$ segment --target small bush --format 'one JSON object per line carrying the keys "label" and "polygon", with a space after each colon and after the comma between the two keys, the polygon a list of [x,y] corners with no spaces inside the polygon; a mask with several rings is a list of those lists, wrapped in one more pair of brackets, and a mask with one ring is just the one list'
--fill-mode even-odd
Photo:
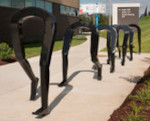
{"label": "small bush", "polygon": [[144,87],[145,88],[140,89],[140,90],[136,92],[138,93],[134,95],[130,95],[129,98],[130,99],[132,99],[140,102],[144,104],[150,104],[150,83],[148,78],[146,81],[147,86],[146,84]]}
{"label": "small bush", "polygon": [[11,48],[10,49],[9,45],[3,42],[4,43],[0,43],[0,60],[10,59],[11,57],[12,52],[13,52]]}
{"label": "small bush", "polygon": [[132,112],[131,113],[127,113],[127,116],[122,118],[122,121],[148,121],[143,117],[144,116],[138,115],[145,110],[143,109],[145,108],[137,106],[135,103],[133,103],[129,106],[132,108]]}
{"label": "small bush", "polygon": [[139,91],[138,91],[136,95],[133,95],[129,97],[131,99],[135,99],[133,100],[139,101],[144,104],[150,104],[150,89],[144,88],[142,89]]}

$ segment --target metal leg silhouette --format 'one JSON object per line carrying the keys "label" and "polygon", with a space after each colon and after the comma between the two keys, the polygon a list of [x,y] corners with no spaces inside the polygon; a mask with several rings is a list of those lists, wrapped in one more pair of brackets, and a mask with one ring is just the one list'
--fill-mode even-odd
{"label": "metal leg silhouette", "polygon": [[49,113],[48,108],[48,98],[49,80],[49,68],[52,52],[54,41],[55,26],[56,20],[54,16],[46,11],[42,9],[34,7],[28,7],[30,8],[26,8],[19,11],[12,17],[11,22],[10,29],[11,27],[11,33],[12,41],[14,48],[16,57],[19,62],[25,71],[32,81],[32,86],[31,84],[32,89],[31,94],[31,98],[35,99],[37,87],[37,83],[38,81],[36,77],[34,75],[29,63],[28,62],[25,57],[25,54],[23,44],[22,24],[22,23],[31,16],[37,16],[43,19],[45,27],[43,43],[42,44],[42,48],[40,61],[41,83],[41,108],[39,109],[35,112],[33,114],[41,115],[45,115]]}
{"label": "metal leg silhouette", "polygon": [[131,24],[128,26],[133,27],[137,29],[137,32],[138,36],[137,34],[138,38],[138,42],[139,48],[139,53],[141,53],[141,29],[138,25],[134,24]]}
{"label": "metal leg silhouette", "polygon": [[68,63],[68,53],[70,46],[70,42],[71,44],[73,34],[73,30],[79,27],[85,27],[90,28],[91,32],[92,32],[91,37],[91,55],[92,61],[96,66],[98,70],[98,79],[100,80],[102,78],[101,74],[102,66],[99,62],[97,58],[98,44],[98,40],[99,36],[97,31],[96,30],[95,26],[88,22],[78,21],[80,22],[77,22],[68,27],[65,34],[63,49],[62,53],[63,59],[63,81],[58,85],[60,86],[64,86],[68,84],[67,79]]}
{"label": "metal leg silhouette", "polygon": [[119,41],[119,31],[117,29],[117,45],[119,56],[120,59],[121,57],[121,51]]}
{"label": "metal leg silhouette", "polygon": [[130,34],[129,43],[130,57],[129,59],[130,61],[133,60],[133,45],[134,31],[132,30],[133,29],[128,26],[125,26],[128,30]]}
{"label": "metal leg silhouette", "polygon": [[110,57],[111,53],[111,48],[110,44],[111,36],[111,32],[109,31],[107,31],[107,53],[108,55],[107,64],[110,64],[111,56]]}
{"label": "metal leg silhouette", "polygon": [[[113,25],[114,29],[115,27],[118,35],[116,36],[118,36],[117,39],[117,45],[119,49],[119,31],[122,30],[124,31],[124,36],[122,48],[122,59],[121,64],[124,65],[125,65],[125,60],[127,49],[127,43],[129,35],[130,33],[130,40],[129,41],[130,45],[129,43],[130,47],[130,51],[131,53],[130,58],[132,58],[132,50],[131,46],[132,48],[131,44],[132,46],[133,36],[133,31],[131,30],[132,29],[125,25]],[[119,50],[119,56],[121,56],[121,52]]]}
{"label": "metal leg silhouette", "polygon": [[115,51],[117,39],[117,34],[116,30],[112,27],[107,25],[100,25],[98,28],[98,30],[104,30],[104,29],[108,30],[107,37],[107,46],[108,58],[107,63],[111,62],[111,65],[110,72],[114,72],[115,66]]}
{"label": "metal leg silhouette", "polygon": [[15,23],[11,23],[11,32],[12,42],[14,49],[17,61],[18,61],[28,76],[31,80],[32,81],[31,84],[31,93],[30,100],[35,100],[36,96],[36,92],[38,83],[38,78],[36,77],[35,76],[29,63],[25,57],[25,53],[23,45],[23,40],[22,27],[22,23],[17,24]]}
{"label": "metal leg silhouette", "polygon": [[122,59],[121,64],[124,65],[125,65],[125,59],[127,51],[127,42],[129,34],[127,33],[124,34],[124,39],[122,49]]}

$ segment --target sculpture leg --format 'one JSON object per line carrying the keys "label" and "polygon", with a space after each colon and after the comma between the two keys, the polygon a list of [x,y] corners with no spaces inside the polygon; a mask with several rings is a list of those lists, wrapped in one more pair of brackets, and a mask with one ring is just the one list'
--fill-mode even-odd
{"label": "sculpture leg", "polygon": [[127,47],[125,46],[123,46],[122,49],[122,55],[123,55],[121,64],[124,65],[125,65],[125,60]]}
{"label": "sculpture leg", "polygon": [[42,107],[36,111],[34,112],[33,113],[33,114],[38,115],[45,115],[49,114],[48,103],[48,97],[49,83],[49,68],[45,66],[41,66],[41,103]]}
{"label": "sculpture leg", "polygon": [[32,82],[31,83],[31,93],[30,100],[35,100],[36,99],[36,95],[38,83],[38,78],[35,77],[31,68],[30,65],[26,59],[21,59],[23,60],[19,60],[19,62],[22,67],[25,71],[27,75],[28,75]]}
{"label": "sculpture leg", "polygon": [[102,79],[102,64],[101,64],[97,61],[93,61],[96,66],[98,70],[98,75],[97,79],[100,80]]}
{"label": "sculpture leg", "polygon": [[[34,112],[33,113],[33,114],[43,116],[49,114],[48,103],[48,99],[49,83],[49,69],[52,53],[54,42],[54,28],[52,27],[56,27],[51,23],[51,20],[50,22],[48,18],[47,21],[45,23],[45,33],[43,42],[42,47],[40,62],[40,66],[41,80],[41,108]],[[51,33],[53,34],[50,34]]]}
{"label": "sculpture leg", "polygon": [[11,27],[12,46],[13,45],[16,57],[16,58],[19,62],[22,67],[28,76],[31,80],[32,81],[31,86],[31,93],[30,100],[35,100],[36,96],[38,82],[38,78],[36,78],[29,63],[28,62],[25,57],[25,53],[23,43],[23,36],[22,29],[22,25],[21,23],[19,24],[11,24],[10,29]]}
{"label": "sculpture leg", "polygon": [[117,38],[117,45],[116,45],[118,49],[119,57],[120,59],[121,57],[121,50],[119,44],[119,40]]}
{"label": "sculpture leg", "polygon": [[111,64],[110,63],[111,56],[110,58],[111,54],[111,49],[110,44],[111,38],[110,40],[111,36],[111,33],[109,32],[107,32],[107,49],[108,57],[107,64]]}
{"label": "sculpture leg", "polygon": [[122,49],[122,53],[123,55],[121,64],[124,65],[125,65],[125,60],[127,49],[127,43],[129,34],[127,32],[124,36],[123,44]]}
{"label": "sculpture leg", "polygon": [[139,28],[138,35],[138,41],[139,49],[139,53],[141,53],[141,30]]}
{"label": "sculpture leg", "polygon": [[111,56],[111,66],[110,71],[111,73],[115,71],[115,53],[112,53]]}
{"label": "sculpture leg", "polygon": [[49,84],[49,66],[45,66],[41,65],[41,106],[42,104],[41,108],[34,112],[33,113],[33,114],[38,115],[45,115],[49,114],[48,103],[48,98]]}
{"label": "sculpture leg", "polygon": [[63,55],[63,81],[57,86],[61,87],[64,86],[68,84],[67,78],[68,64],[68,55]]}
{"label": "sculpture leg", "polygon": [[131,45],[129,46],[130,50],[130,61],[134,60],[133,59],[133,45]]}

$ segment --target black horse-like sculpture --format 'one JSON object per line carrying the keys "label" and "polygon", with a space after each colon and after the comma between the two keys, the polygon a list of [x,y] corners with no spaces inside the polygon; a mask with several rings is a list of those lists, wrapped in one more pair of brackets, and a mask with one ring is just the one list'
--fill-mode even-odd
{"label": "black horse-like sculpture", "polygon": [[48,114],[49,112],[47,107],[48,103],[48,99],[49,81],[49,69],[52,52],[53,47],[54,43],[54,39],[55,29],[56,20],[54,16],[46,11],[42,9],[34,7],[30,7],[21,10],[15,13],[11,20],[10,24],[11,34],[12,43],[15,51],[16,58],[31,80],[32,81],[31,86],[31,98],[29,99],[34,100],[36,97],[37,88],[38,82],[38,78],[36,78],[32,70],[30,65],[25,56],[25,52],[23,44],[24,37],[23,36],[22,29],[22,25],[25,20],[32,16],[36,16],[42,19],[43,19],[44,25],[44,32],[43,34],[44,36],[42,44],[42,48],[40,61],[41,85],[41,97],[42,107],[33,114],[41,115],[44,114]]}
{"label": "black horse-like sculpture", "polygon": [[78,22],[77,22],[69,26],[66,31],[64,41],[63,49],[62,53],[63,59],[63,81],[58,85],[60,86],[64,86],[68,84],[67,78],[68,62],[68,53],[72,39],[73,33],[74,31],[73,30],[79,27],[86,27],[90,29],[92,33],[91,36],[91,51],[90,49],[91,55],[91,59],[92,61],[96,66],[98,70],[98,80],[101,80],[102,76],[101,75],[102,68],[102,64],[99,63],[97,56],[98,47],[99,35],[97,31],[95,26],[92,24],[88,22],[80,21]]}

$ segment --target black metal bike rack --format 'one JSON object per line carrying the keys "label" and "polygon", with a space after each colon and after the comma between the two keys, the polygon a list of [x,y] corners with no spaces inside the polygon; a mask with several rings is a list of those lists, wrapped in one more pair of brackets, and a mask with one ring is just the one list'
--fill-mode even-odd
{"label": "black metal bike rack", "polygon": [[129,42],[130,56],[130,60],[134,59],[133,58],[133,42],[132,44],[133,40],[134,32],[133,31],[129,26],[125,25],[113,25],[114,28],[116,28],[117,34],[117,46],[119,54],[119,58],[121,58],[121,51],[119,45],[119,31],[122,30],[124,31],[124,36],[122,48],[122,60],[121,64],[124,65],[125,65],[125,60],[127,49],[127,43],[129,35],[130,35]]}
{"label": "black metal bike rack", "polygon": [[139,51],[139,55],[141,52],[141,29],[138,25],[134,24],[129,24],[130,27],[133,27],[137,29],[137,35],[138,33],[137,37],[138,35],[138,39]]}
{"label": "black metal bike rack", "polygon": [[98,30],[107,30],[108,31],[107,36],[107,46],[108,58],[107,63],[108,65],[111,61],[111,65],[110,72],[114,72],[115,68],[115,51],[117,39],[117,34],[116,30],[112,27],[107,25],[100,25],[98,28]]}
{"label": "black metal bike rack", "polygon": [[90,48],[91,58],[92,62],[95,64],[98,70],[98,80],[101,80],[102,76],[101,75],[102,66],[99,62],[97,57],[98,45],[99,35],[97,31],[96,32],[96,27],[92,24],[88,22],[80,21],[78,22],[77,22],[69,26],[66,31],[64,39],[63,52],[62,50],[63,62],[63,81],[58,85],[60,86],[64,86],[68,84],[67,78],[68,64],[68,53],[72,39],[73,33],[74,31],[73,30],[79,27],[84,27],[84,28],[86,27],[90,29],[92,33],[91,36],[91,50]]}
{"label": "black metal bike rack", "polygon": [[38,78],[36,78],[34,74],[30,65],[25,56],[25,52],[23,44],[23,39],[24,39],[22,31],[22,25],[25,20],[32,16],[36,16],[42,19],[43,19],[45,27],[44,30],[45,28],[43,35],[44,35],[42,45],[41,55],[40,62],[41,83],[41,97],[42,107],[33,114],[41,115],[49,113],[48,112],[48,99],[49,81],[49,69],[52,52],[54,42],[55,28],[56,20],[54,16],[46,11],[42,9],[34,7],[30,7],[21,10],[15,13],[11,20],[10,25],[12,42],[15,52],[16,58],[24,70],[31,80],[32,81],[31,88],[31,98],[29,99],[33,100],[36,98],[36,94],[38,82]]}

